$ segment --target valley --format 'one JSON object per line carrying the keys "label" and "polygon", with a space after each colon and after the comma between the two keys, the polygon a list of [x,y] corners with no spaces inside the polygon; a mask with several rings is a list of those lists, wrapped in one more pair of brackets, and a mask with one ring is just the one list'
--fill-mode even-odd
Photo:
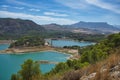
{"label": "valley", "polygon": [[120,0],[0,0],[0,80],[120,80]]}

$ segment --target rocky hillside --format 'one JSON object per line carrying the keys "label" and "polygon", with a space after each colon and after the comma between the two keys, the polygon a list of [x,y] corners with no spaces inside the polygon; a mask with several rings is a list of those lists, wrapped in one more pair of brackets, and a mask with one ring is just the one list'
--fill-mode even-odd
{"label": "rocky hillside", "polygon": [[99,62],[93,65],[91,65],[87,67],[83,68],[79,70],[72,70],[68,72],[65,73],[61,80],[120,80],[120,55],[112,54],[114,55],[109,56],[106,60]]}

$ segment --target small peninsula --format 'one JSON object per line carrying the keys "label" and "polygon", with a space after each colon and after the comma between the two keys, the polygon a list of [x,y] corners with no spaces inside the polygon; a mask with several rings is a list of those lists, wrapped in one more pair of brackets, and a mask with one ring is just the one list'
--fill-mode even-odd
{"label": "small peninsula", "polygon": [[71,59],[78,59],[79,57],[78,53],[78,49],[66,48],[62,47],[64,48],[60,47],[55,47],[51,46],[51,44],[50,43],[45,41],[45,39],[38,36],[26,36],[21,38],[20,38],[14,42],[9,45],[11,46],[7,47],[9,48],[5,50],[1,50],[0,53],[13,54],[23,54],[27,52],[32,52],[47,51],[58,51],[59,52],[71,54],[70,60]]}
{"label": "small peninsula", "polygon": [[39,46],[43,46],[45,42],[46,41],[42,38],[37,36],[27,36],[23,37],[17,40],[17,41],[10,44],[9,48],[16,48],[29,47]]}

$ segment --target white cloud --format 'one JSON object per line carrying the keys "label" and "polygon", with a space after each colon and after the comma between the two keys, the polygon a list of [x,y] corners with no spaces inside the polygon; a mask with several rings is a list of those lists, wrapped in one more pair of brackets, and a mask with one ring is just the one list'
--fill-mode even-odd
{"label": "white cloud", "polygon": [[23,7],[13,7],[13,8],[22,10],[23,9],[25,8]]}
{"label": "white cloud", "polygon": [[39,12],[41,10],[33,8],[32,8],[28,10],[30,11],[34,11]]}
{"label": "white cloud", "polygon": [[44,12],[44,15],[55,16],[64,17],[69,16],[67,14],[63,14],[52,12]]}
{"label": "white cloud", "polygon": [[40,7],[40,6],[35,5],[23,2],[16,0],[7,0],[7,2],[16,4],[29,7],[37,7],[35,8]]}
{"label": "white cloud", "polygon": [[6,8],[11,8],[20,9],[24,9],[24,7],[15,7],[17,6],[13,7],[15,6],[5,5],[1,5],[1,7]]}
{"label": "white cloud", "polygon": [[1,9],[6,11],[6,9],[7,11],[9,7],[10,9],[10,6],[8,5],[1,5]]}
{"label": "white cloud", "polygon": [[98,7],[112,11],[116,13],[119,13],[120,15],[120,9],[116,8],[118,7],[114,5],[109,3],[104,2],[100,0],[86,0],[86,2],[88,2],[90,4],[94,5]]}
{"label": "white cloud", "polygon": [[116,4],[115,6],[112,2],[111,4],[106,2],[103,2],[103,0],[55,0],[55,1],[64,5],[73,9],[82,9],[93,8],[89,5],[93,5],[98,7],[101,8],[112,11],[112,12],[119,13],[120,15],[120,9]]}
{"label": "white cloud", "polygon": [[64,24],[71,24],[77,22],[77,21],[72,20],[64,18],[57,18],[45,16],[32,15],[23,13],[19,13],[4,11],[0,11],[0,17],[5,18],[9,18],[7,17],[12,18],[16,18],[27,19],[32,20],[37,23],[40,24],[46,24],[51,23]]}
{"label": "white cloud", "polygon": [[64,5],[73,9],[84,9],[88,7],[87,3],[83,0],[55,0],[55,1]]}
{"label": "white cloud", "polygon": [[7,8],[11,6],[8,5],[3,5],[0,7]]}

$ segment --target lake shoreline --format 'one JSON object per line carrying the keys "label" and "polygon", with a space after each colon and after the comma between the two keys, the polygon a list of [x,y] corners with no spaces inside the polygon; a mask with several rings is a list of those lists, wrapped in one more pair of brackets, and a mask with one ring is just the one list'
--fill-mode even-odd
{"label": "lake shoreline", "polygon": [[58,48],[47,46],[43,46],[41,47],[30,47],[16,48],[9,48],[5,50],[1,50],[0,53],[1,54],[29,54],[26,52],[42,52],[49,51],[58,52],[64,54],[70,54],[69,60],[70,59],[78,59],[79,58],[78,51],[79,50],[74,49],[70,49]]}
{"label": "lake shoreline", "polygon": [[[25,60],[30,59],[31,59],[36,62],[36,60],[39,64],[40,63],[39,69],[40,68],[42,74],[44,74],[48,72],[54,68],[55,66],[56,65],[60,62],[64,62],[68,60],[71,55],[67,54],[63,54],[62,52],[52,52],[52,50],[50,50],[48,51],[33,52],[23,53],[7,54],[1,54],[0,57],[0,61],[1,65],[0,70],[1,71],[4,73],[2,74],[3,78],[5,78],[7,77],[3,75],[8,75],[7,78],[9,77],[10,79],[10,76],[14,73],[19,72],[17,71],[21,69],[19,69],[21,64],[23,64]],[[7,79],[2,79],[5,80],[9,80]],[[9,70],[9,74],[8,72]]]}

